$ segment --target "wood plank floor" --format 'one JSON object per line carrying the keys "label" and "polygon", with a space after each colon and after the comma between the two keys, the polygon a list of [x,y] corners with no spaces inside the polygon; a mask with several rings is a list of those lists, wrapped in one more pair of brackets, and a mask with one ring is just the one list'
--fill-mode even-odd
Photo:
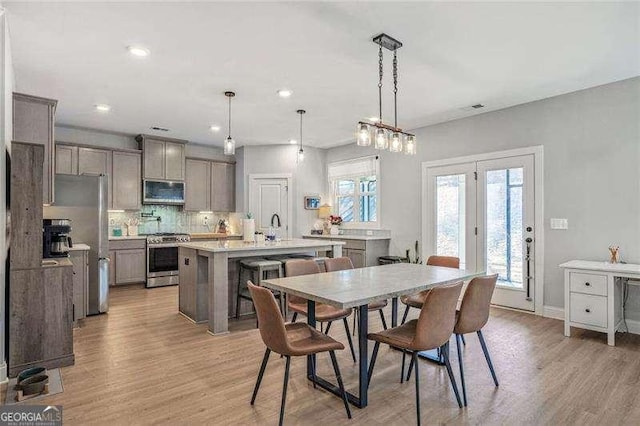
{"label": "wood plank floor", "polygon": [[[62,369],[65,393],[46,398],[38,403],[64,405],[64,420],[67,425],[108,424],[277,424],[285,363],[272,355],[255,407],[249,403],[264,348],[253,319],[230,323],[233,333],[214,337],[206,333],[206,325],[193,325],[177,313],[178,287],[148,289],[132,286],[112,289],[110,312],[106,315],[87,318],[75,334],[76,365]],[[422,414],[424,423],[477,424],[640,424],[640,336],[618,334],[618,347],[608,347],[605,334],[575,330],[574,337],[564,338],[560,321],[494,308],[485,334],[500,382],[500,388],[494,387],[476,336],[468,335],[465,352],[469,407],[458,409],[443,368],[421,361]],[[414,382],[399,384],[401,353],[381,347],[370,391],[370,406],[364,410],[352,409],[353,419],[348,422],[340,400],[324,391],[314,389],[306,379],[304,358],[293,359],[285,420],[286,424],[415,424]],[[347,350],[338,356],[347,387],[355,391],[358,371]],[[321,375],[333,378],[328,356],[320,356],[318,368]],[[343,326],[335,323],[330,334],[346,344]],[[371,329],[381,328],[378,316],[371,314]],[[454,346],[452,361],[457,375],[457,359]]]}

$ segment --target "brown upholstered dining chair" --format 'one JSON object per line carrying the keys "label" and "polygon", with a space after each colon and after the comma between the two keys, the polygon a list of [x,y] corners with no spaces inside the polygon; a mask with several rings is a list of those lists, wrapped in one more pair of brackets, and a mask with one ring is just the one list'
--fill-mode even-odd
{"label": "brown upholstered dining chair", "polygon": [[[336,271],[354,269],[351,259],[347,257],[340,257],[338,258],[328,258],[324,260],[326,272],[332,272]],[[369,311],[378,311],[383,325],[383,329],[387,330],[387,326],[383,310],[387,306],[388,302],[387,300],[379,300],[371,303],[367,306]],[[354,323],[353,327],[355,333],[356,326],[355,322],[358,311],[354,309]]]}
{"label": "brown upholstered dining chair", "polygon": [[[401,296],[401,302],[406,305],[401,324],[405,323],[410,307],[421,309],[425,297],[429,290],[427,290],[408,296]],[[426,265],[431,266],[438,266],[458,269],[460,262],[458,257],[442,256],[430,256],[427,260]]]}
{"label": "brown upholstered dining chair", "polygon": [[[328,334],[331,325],[333,321],[343,320],[344,325],[349,345],[354,362],[356,362],[356,357],[347,319],[352,313],[352,309],[341,309],[325,304],[315,303],[315,315],[316,321],[322,323],[326,321],[325,334]],[[315,260],[311,259],[295,259],[285,262],[285,275],[288,277],[315,274],[321,272],[319,266]],[[288,309],[294,312],[291,322],[295,323],[298,314],[307,316],[308,311],[307,300],[303,298],[290,294],[286,295]]]}
{"label": "brown upholstered dining chair", "polygon": [[418,426],[420,423],[420,414],[419,377],[417,357],[418,352],[439,348],[443,356],[444,363],[459,406],[462,408],[462,404],[449,359],[449,339],[453,332],[456,321],[456,306],[463,282],[457,284],[432,288],[426,293],[419,317],[397,327],[368,335],[368,339],[375,341],[373,352],[368,372],[368,384],[370,384],[379,348],[380,342],[403,350],[403,361],[405,352],[411,352],[415,373],[416,409]]}
{"label": "brown upholstered dining chair", "polygon": [[256,398],[268,361],[271,351],[278,353],[286,358],[282,397],[279,421],[279,425],[283,424],[288,381],[291,357],[313,355],[324,352],[329,352],[331,360],[348,418],[352,418],[336,357],[334,351],[345,349],[343,344],[303,323],[285,323],[274,296],[270,290],[255,285],[249,281],[248,286],[258,318],[260,334],[266,348],[251,400],[251,406],[255,403]]}
{"label": "brown upholstered dining chair", "polygon": [[456,324],[454,328],[454,335],[455,333],[464,405],[467,405],[466,387],[464,375],[463,360],[461,348],[461,342],[464,343],[463,335],[469,333],[477,333],[483,352],[496,387],[499,385],[495,371],[482,333],[482,329],[486,324],[489,318],[490,310],[490,303],[497,282],[498,274],[494,275],[474,278],[468,285],[464,294],[457,316]]}

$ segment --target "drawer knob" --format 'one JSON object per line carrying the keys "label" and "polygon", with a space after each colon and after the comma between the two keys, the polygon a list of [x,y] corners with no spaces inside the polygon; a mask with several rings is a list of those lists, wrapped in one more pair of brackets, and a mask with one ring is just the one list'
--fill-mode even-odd
{"label": "drawer knob", "polygon": [[585,286],[589,287],[590,286],[592,285],[588,282],[585,282]]}
{"label": "drawer knob", "polygon": [[592,311],[588,308],[586,309],[585,310],[586,313],[590,313]]}

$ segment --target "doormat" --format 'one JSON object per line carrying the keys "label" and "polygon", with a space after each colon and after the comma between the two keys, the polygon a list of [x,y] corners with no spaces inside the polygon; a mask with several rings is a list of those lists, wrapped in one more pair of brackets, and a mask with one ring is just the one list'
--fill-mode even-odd
{"label": "doormat", "polygon": [[62,393],[64,390],[60,369],[56,368],[57,369],[47,370],[46,374],[49,376],[49,392],[46,394],[35,396],[21,402],[17,402],[17,391],[14,389],[18,378],[13,378],[9,381],[6,394],[5,405],[22,404],[22,403],[31,404],[35,401],[51,395]]}

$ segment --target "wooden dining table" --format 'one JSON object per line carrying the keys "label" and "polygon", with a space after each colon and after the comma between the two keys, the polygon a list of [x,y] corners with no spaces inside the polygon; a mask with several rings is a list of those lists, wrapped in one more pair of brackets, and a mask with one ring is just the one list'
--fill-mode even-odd
{"label": "wooden dining table", "polygon": [[[358,359],[359,379],[357,395],[347,391],[347,399],[358,408],[365,408],[368,404],[368,304],[377,300],[392,299],[392,327],[397,327],[398,297],[437,287],[471,279],[484,273],[443,267],[404,263],[386,265],[283,278],[262,280],[262,286],[306,299],[308,303],[308,323],[311,327],[316,328],[315,309],[316,303],[328,304],[340,309],[356,308],[359,312],[358,337],[359,355]],[[309,380],[315,380],[317,385],[340,397],[339,388],[331,382],[314,374],[315,355],[307,357],[307,376]]]}

